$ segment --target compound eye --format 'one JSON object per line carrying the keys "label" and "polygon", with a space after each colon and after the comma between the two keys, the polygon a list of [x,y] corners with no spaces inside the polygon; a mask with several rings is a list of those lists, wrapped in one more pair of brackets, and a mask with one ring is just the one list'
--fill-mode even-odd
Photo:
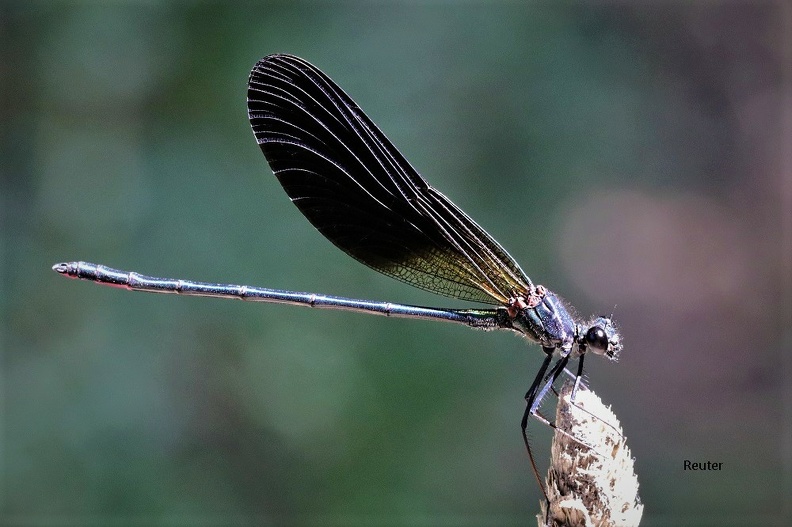
{"label": "compound eye", "polygon": [[585,336],[585,341],[590,347],[604,351],[607,350],[609,343],[605,330],[598,326],[592,326],[587,332]]}

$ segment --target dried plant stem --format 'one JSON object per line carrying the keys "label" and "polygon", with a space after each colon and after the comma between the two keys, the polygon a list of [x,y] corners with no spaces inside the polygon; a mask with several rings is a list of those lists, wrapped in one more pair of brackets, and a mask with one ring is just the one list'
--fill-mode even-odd
{"label": "dried plant stem", "polygon": [[619,422],[609,407],[605,407],[595,393],[580,385],[572,402],[571,395],[574,383],[567,381],[559,394],[556,419],[557,428],[552,443],[552,458],[546,482],[549,505],[549,514],[545,503],[541,503],[542,511],[537,517],[539,526],[584,526],[589,527],[612,526],[637,526],[641,519],[643,507],[638,494],[638,482],[634,470],[634,460],[627,445]]}

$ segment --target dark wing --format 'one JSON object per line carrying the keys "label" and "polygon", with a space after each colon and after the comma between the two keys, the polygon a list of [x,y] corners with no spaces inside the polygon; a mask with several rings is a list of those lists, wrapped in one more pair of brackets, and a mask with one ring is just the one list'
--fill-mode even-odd
{"label": "dark wing", "polygon": [[326,75],[304,60],[288,55],[270,55],[257,63],[250,75],[248,90],[248,111],[253,132],[275,175],[295,205],[322,234],[344,252],[373,269],[419,288],[455,298],[493,304],[505,304],[511,296],[531,290],[531,282],[510,255],[466,214],[424,180],[360,108]]}

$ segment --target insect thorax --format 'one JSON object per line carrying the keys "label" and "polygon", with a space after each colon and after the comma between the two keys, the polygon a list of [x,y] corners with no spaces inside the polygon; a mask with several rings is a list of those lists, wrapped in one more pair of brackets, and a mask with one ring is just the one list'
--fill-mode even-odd
{"label": "insect thorax", "polygon": [[511,298],[508,308],[509,315],[513,318],[512,325],[528,338],[536,342],[545,348],[556,348],[564,350],[570,350],[574,344],[577,329],[576,324],[561,300],[553,293],[542,286],[536,286],[530,294]]}

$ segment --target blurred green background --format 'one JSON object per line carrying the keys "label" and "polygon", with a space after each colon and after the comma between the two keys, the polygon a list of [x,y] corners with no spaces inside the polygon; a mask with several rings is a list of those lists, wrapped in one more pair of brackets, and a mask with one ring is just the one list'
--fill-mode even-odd
{"label": "blurred green background", "polygon": [[[3,2],[0,6],[2,122],[2,297],[2,420],[0,525],[531,525],[540,499],[518,432],[524,394],[542,358],[539,349],[511,336],[437,324],[271,305],[137,294],[65,280],[49,270],[58,261],[85,260],[159,276],[256,285],[425,305],[464,306],[390,280],[349,259],[313,230],[281,190],[251,136],[245,106],[247,72],[259,58],[274,51],[297,54],[323,69],[351,95],[421,172],[500,241],[533,279],[566,297],[583,316],[614,312],[626,345],[619,363],[588,359],[589,383],[620,417],[635,457],[645,511],[643,525],[785,525],[792,495],[792,352],[790,344],[790,159],[790,76],[792,28],[789,9],[776,2],[557,3],[553,2]],[[549,431],[535,422],[530,429],[540,461],[549,458]],[[682,472],[683,460],[723,462],[721,472]]]}

